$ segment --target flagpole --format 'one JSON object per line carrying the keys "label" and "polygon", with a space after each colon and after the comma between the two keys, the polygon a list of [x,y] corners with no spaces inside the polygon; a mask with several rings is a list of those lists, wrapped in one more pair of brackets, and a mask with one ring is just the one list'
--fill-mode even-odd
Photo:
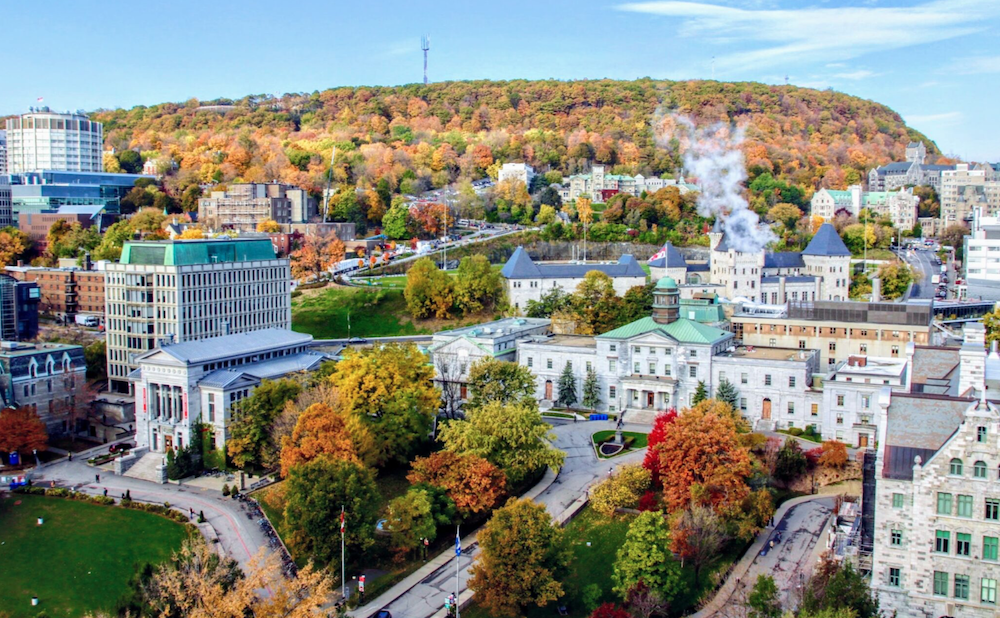
{"label": "flagpole", "polygon": [[460,611],[459,608],[460,584],[460,557],[461,553],[460,530],[460,524],[456,528],[456,587],[455,610],[456,618],[459,618]]}
{"label": "flagpole", "polygon": [[345,514],[344,507],[342,504],[342,509],[340,522],[341,540],[342,568],[342,596],[346,603],[347,596],[346,593],[346,578],[345,555]]}

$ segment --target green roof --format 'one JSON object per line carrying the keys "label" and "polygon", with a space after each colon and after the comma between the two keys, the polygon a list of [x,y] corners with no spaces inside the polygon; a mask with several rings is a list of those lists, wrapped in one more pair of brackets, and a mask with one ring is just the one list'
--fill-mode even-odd
{"label": "green roof", "polygon": [[176,266],[276,259],[276,255],[270,239],[218,239],[196,240],[151,241],[125,242],[122,252],[120,262],[121,264]]}
{"label": "green roof", "polygon": [[667,324],[660,324],[654,321],[652,317],[646,317],[598,336],[598,338],[617,339],[626,339],[655,331],[659,331],[682,343],[710,344],[724,338],[729,332],[690,320],[682,318]]}
{"label": "green roof", "polygon": [[677,284],[675,280],[667,275],[667,277],[660,278],[655,287],[657,289],[677,289]]}

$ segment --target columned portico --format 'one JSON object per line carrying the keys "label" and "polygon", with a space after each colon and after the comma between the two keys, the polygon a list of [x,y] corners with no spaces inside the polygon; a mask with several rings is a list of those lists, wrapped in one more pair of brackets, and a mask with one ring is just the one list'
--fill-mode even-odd
{"label": "columned portico", "polygon": [[656,414],[663,412],[676,405],[677,382],[671,378],[650,376],[646,377],[633,376],[622,380],[622,389],[624,397],[622,403],[623,411],[631,413],[630,422],[641,422],[648,416],[655,418]]}

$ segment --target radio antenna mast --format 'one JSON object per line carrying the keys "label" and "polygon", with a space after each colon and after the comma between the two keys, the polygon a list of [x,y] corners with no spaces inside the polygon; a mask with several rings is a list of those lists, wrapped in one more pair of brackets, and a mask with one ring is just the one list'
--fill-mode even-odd
{"label": "radio antenna mast", "polygon": [[421,37],[421,48],[423,52],[423,82],[425,86],[428,84],[427,70],[428,66],[428,52],[430,48],[430,37],[425,35]]}

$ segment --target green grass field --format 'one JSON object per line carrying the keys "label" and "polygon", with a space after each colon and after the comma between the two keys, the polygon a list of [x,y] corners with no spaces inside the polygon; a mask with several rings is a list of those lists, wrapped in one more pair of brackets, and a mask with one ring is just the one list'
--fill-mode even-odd
{"label": "green grass field", "polygon": [[[304,294],[292,300],[292,330],[313,335],[316,339],[330,339],[357,336],[363,337],[413,335],[424,334],[431,331],[417,328],[408,318],[405,300],[401,289],[379,289],[373,290],[339,287],[327,287],[313,294]],[[348,312],[350,316],[350,334],[348,330]]]}
{"label": "green grass field", "polygon": [[[611,457],[614,457],[636,450],[648,447],[648,434],[644,433],[623,431],[623,438],[633,438],[633,442],[626,449]],[[615,430],[603,430],[592,434],[592,442],[599,458],[604,459],[610,458],[603,455],[597,450],[599,445],[603,442],[614,436]]]}
{"label": "green grass field", "polygon": [[[139,563],[164,561],[179,546],[187,533],[182,525],[155,514],[41,496],[16,494],[0,501],[0,607],[13,618],[33,617],[43,610],[52,618],[77,618],[86,612],[100,609],[109,610],[128,589],[127,583]],[[31,596],[39,596],[40,606],[31,607]],[[37,517],[44,517],[44,525],[36,526]]]}

